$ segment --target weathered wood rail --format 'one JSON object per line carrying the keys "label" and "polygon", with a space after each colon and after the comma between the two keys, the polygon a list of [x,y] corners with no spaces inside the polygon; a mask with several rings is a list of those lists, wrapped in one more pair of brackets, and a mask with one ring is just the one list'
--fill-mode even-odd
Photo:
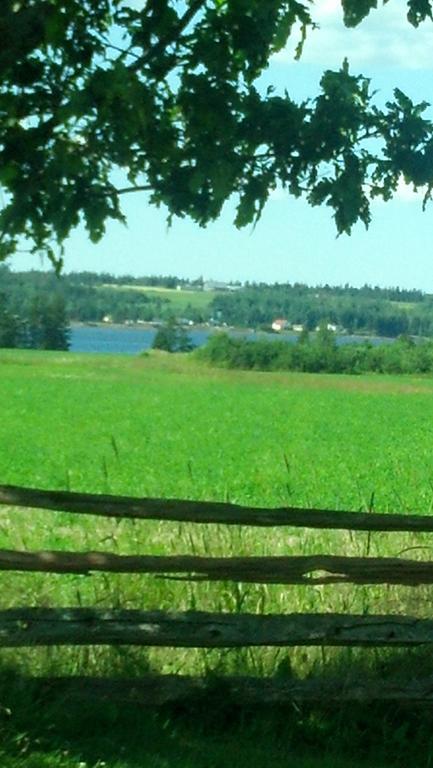
{"label": "weathered wood rail", "polygon": [[433,532],[433,516],[418,515],[367,513],[285,507],[274,509],[242,506],[230,503],[130,497],[32,489],[0,484],[0,505],[51,510],[118,518],[233,525],[244,525],[262,527],[282,526],[308,528],[361,531],[404,532]]}
{"label": "weathered wood rail", "polygon": [[[153,647],[215,648],[317,646],[367,647],[376,646],[403,647],[433,646],[433,619],[388,614],[378,615],[313,614],[259,615],[236,613],[177,612],[63,607],[57,608],[20,607],[0,611],[0,648],[73,645],[134,645]],[[403,558],[351,557],[325,554],[269,557],[201,557],[193,555],[123,555],[106,552],[29,551],[0,550],[0,571],[35,572],[90,575],[95,572],[140,573],[168,579],[293,585],[342,584],[397,584],[411,587],[433,584],[433,562]],[[433,532],[433,516],[367,513],[293,508],[267,509],[212,502],[121,497],[23,488],[2,485],[0,489],[0,505],[120,518],[266,527],[277,526],[361,531],[412,532]],[[395,683],[341,682],[261,680],[250,678],[225,678],[220,683],[232,700],[261,703],[293,700],[306,701],[321,699],[345,701],[372,699],[433,702],[433,678],[404,685]],[[71,681],[71,691],[107,697],[112,693],[130,700],[143,699],[153,704],[171,702],[209,692],[209,683],[200,679],[170,675],[130,681],[114,681],[77,678]],[[68,683],[65,679],[40,681],[44,687],[60,690]]]}
{"label": "weathered wood rail", "polygon": [[403,616],[379,615],[301,614],[277,615],[234,614],[195,612],[168,613],[160,611],[116,610],[81,608],[64,609],[24,608],[0,611],[0,647],[71,645],[137,645],[151,647],[183,647],[218,648],[304,646],[342,646],[346,647],[401,646],[414,647],[433,644],[433,620]]}
{"label": "weathered wood rail", "polygon": [[433,584],[433,563],[396,558],[352,557],[323,555],[252,557],[223,557],[122,555],[100,552],[79,553],[63,551],[20,552],[0,549],[0,570],[90,575],[95,572],[154,574],[162,578],[174,578],[178,580],[201,581],[231,581],[248,583],[294,585],[346,583],[357,584],[398,584],[408,586],[418,586],[422,584]]}

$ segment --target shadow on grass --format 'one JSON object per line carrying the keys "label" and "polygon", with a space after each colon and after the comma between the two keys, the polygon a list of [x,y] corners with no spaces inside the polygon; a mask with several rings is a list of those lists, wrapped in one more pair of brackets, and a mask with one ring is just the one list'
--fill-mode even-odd
{"label": "shadow on grass", "polygon": [[[208,693],[182,705],[163,706],[157,711],[135,704],[118,701],[71,697],[66,689],[56,695],[10,668],[0,670],[0,763],[3,768],[160,768],[277,768],[320,768],[414,766],[421,768],[433,766],[433,703],[381,702],[336,704],[325,700],[319,704],[259,705],[241,707],[231,699],[223,682],[212,680]],[[409,652],[393,652],[369,667],[362,661],[329,664],[322,671],[322,681],[348,679],[365,681],[366,677],[377,683],[397,678],[402,683],[433,674],[433,655],[431,651]]]}

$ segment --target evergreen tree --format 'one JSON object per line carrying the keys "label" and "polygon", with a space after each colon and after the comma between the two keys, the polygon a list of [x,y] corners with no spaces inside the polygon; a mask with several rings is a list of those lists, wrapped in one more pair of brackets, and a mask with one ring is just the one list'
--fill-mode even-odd
{"label": "evergreen tree", "polygon": [[32,303],[28,320],[28,341],[27,346],[35,349],[56,350],[68,350],[70,342],[70,330],[66,314],[65,301],[61,294],[55,294],[53,297],[47,300],[37,296]]}
{"label": "evergreen tree", "polygon": [[7,307],[5,297],[0,294],[0,348],[12,348],[19,346],[20,326],[18,318],[10,312],[10,311]]}
{"label": "evergreen tree", "polygon": [[67,317],[64,297],[60,293],[56,293],[52,298],[45,306],[45,311],[42,317],[43,339],[43,348],[53,350],[68,350],[70,345],[70,330]]}
{"label": "evergreen tree", "polygon": [[334,332],[328,328],[328,324],[326,321],[322,321],[317,332],[316,339],[315,341],[317,346],[324,350],[334,350],[336,346],[336,338]]}
{"label": "evergreen tree", "polygon": [[152,348],[170,352],[190,352],[193,348],[193,344],[185,329],[178,325],[174,318],[169,318],[166,323],[161,326],[158,330],[153,341]]}
{"label": "evergreen tree", "polygon": [[310,343],[310,333],[307,327],[305,326],[304,326],[298,337],[297,342],[297,343],[301,345],[308,344]]}

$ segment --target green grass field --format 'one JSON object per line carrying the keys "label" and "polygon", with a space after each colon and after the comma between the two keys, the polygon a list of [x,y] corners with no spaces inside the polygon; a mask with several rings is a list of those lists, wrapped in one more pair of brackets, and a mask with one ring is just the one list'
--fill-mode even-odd
{"label": "green grass field", "polygon": [[217,295],[215,291],[209,291],[186,289],[177,289],[155,286],[121,285],[109,284],[100,286],[100,290],[137,291],[147,295],[150,299],[158,297],[162,299],[170,302],[171,308],[174,314],[181,315],[185,310],[188,305],[198,310],[206,310],[215,296]]}
{"label": "green grass field", "polygon": [[[153,353],[139,358],[5,351],[0,353],[0,483],[131,495],[221,500],[267,506],[288,505],[430,513],[433,497],[433,380],[425,378],[372,376],[368,377],[234,372],[206,368],[192,357]],[[264,530],[106,520],[50,512],[18,510],[0,507],[0,547],[23,549],[98,549],[124,553],[271,554],[314,553],[395,555],[412,546],[411,557],[430,557],[431,539],[426,535],[415,536],[292,530]],[[391,611],[430,615],[432,588],[299,587],[168,582],[145,576],[64,576],[0,573],[1,608],[17,605],[88,605],[175,609],[232,610],[271,612],[304,610],[370,612]],[[378,664],[405,674],[405,663],[375,652],[265,649],[234,651],[98,648],[2,651],[2,665],[37,674],[139,674],[148,669],[165,672],[274,674],[278,670],[300,675],[351,667],[372,675]],[[191,734],[187,725],[158,726],[159,755],[137,744],[122,758],[120,738],[119,753],[109,761],[103,728],[95,742],[80,734],[81,756],[60,744],[69,739],[54,717],[59,738],[50,739],[46,755],[32,738],[22,757],[14,740],[19,729],[27,733],[29,720],[15,716],[15,726],[1,763],[8,768],[38,765],[56,768],[106,765],[110,768],[219,766],[227,762],[225,752],[215,743],[208,758],[207,747],[219,736]],[[327,760],[299,756],[299,744],[281,746],[279,736],[255,734],[256,765],[328,768]],[[236,734],[232,735],[232,761],[241,766],[255,762],[249,745],[240,750]],[[314,744],[326,737],[326,727],[316,724]],[[371,767],[386,765],[378,751]],[[334,755],[328,765],[339,766]],[[429,655],[422,662],[429,671]]]}
{"label": "green grass field", "polygon": [[50,487],[162,496],[219,499],[270,505],[287,503],[356,509],[368,505],[373,491],[377,510],[427,511],[433,498],[433,458],[432,449],[433,381],[425,378],[312,375],[221,371],[200,367],[193,359],[156,355],[134,358],[49,353],[3,352],[0,357],[0,405],[2,409],[0,440],[9,447],[0,457],[0,477],[6,482]]}

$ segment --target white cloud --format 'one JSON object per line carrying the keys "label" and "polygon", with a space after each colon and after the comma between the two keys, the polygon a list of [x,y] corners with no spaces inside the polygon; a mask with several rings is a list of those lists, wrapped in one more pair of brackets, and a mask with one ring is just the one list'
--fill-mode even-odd
{"label": "white cloud", "polygon": [[[398,203],[407,204],[411,204],[415,203],[421,211],[424,198],[428,188],[424,186],[416,189],[411,184],[407,184],[401,175],[397,187],[392,199]],[[375,197],[370,199],[371,204],[373,209],[391,204],[389,202],[385,202],[381,197]],[[368,196],[368,189],[366,189],[367,194]]]}
{"label": "white cloud", "polygon": [[[433,70],[433,24],[428,20],[415,29],[408,22],[406,17],[407,7],[405,0],[393,0],[377,10],[373,10],[367,18],[356,28],[350,30],[344,26],[340,0],[317,0],[312,7],[312,16],[320,28],[310,32],[305,43],[302,61],[309,64],[315,64],[325,67],[339,66],[346,55],[351,64],[387,68],[402,67],[406,69],[425,70]],[[293,62],[293,56],[296,43],[294,36],[288,47],[273,58],[277,62]]]}
{"label": "white cloud", "polygon": [[398,183],[397,189],[395,194],[395,198],[403,202],[414,202],[421,203],[424,198],[427,188],[425,187],[420,187],[415,190],[412,185],[407,184],[402,177],[401,177]]}
{"label": "white cloud", "polygon": [[288,196],[288,192],[282,186],[278,185],[277,185],[275,189],[271,190],[269,194],[269,200],[271,201],[278,202],[283,200],[287,200]]}
{"label": "white cloud", "polygon": [[333,16],[342,16],[341,0],[316,0],[314,8],[314,16],[316,20],[326,17]]}

